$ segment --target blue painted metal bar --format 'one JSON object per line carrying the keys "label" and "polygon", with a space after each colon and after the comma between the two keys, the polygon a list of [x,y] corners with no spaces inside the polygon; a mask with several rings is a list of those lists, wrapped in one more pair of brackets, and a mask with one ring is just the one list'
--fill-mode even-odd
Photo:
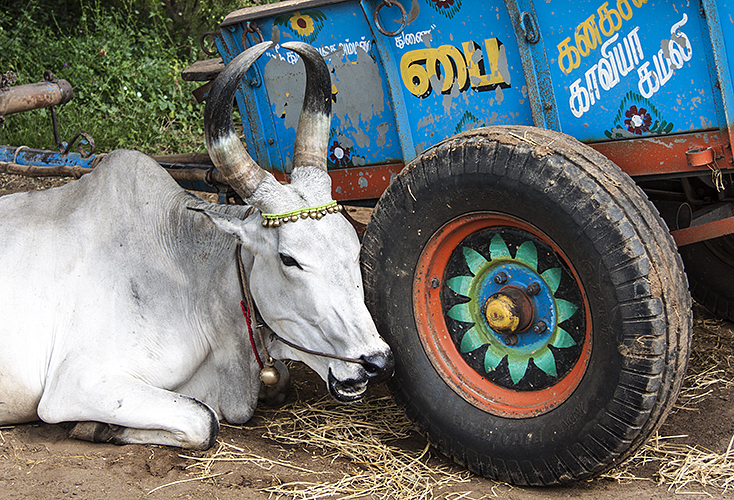
{"label": "blue painted metal bar", "polygon": [[505,0],[505,4],[512,21],[520,53],[527,85],[533,121],[535,126],[562,132],[551,75],[543,39],[532,0]]}
{"label": "blue painted metal bar", "polygon": [[401,75],[399,74],[400,62],[394,60],[393,52],[388,45],[387,39],[379,33],[374,21],[374,14],[377,7],[377,2],[373,0],[360,0],[361,6],[370,29],[374,37],[376,47],[381,60],[385,78],[395,114],[395,125],[398,132],[403,161],[406,165],[416,157],[416,149],[413,138],[413,133],[408,114]]}
{"label": "blue painted metal bar", "polygon": [[91,168],[96,162],[98,155],[91,155],[87,158],[83,158],[80,153],[69,153],[63,157],[59,152],[44,150],[32,149],[21,146],[17,147],[7,146],[0,146],[0,161],[5,162],[28,166],[77,166],[85,168]]}

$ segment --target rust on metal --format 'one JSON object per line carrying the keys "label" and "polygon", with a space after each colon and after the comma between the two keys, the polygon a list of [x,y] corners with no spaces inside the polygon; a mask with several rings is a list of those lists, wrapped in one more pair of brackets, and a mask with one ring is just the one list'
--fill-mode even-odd
{"label": "rust on metal", "polygon": [[43,108],[66,103],[72,99],[73,95],[73,91],[71,86],[66,80],[60,79],[49,83],[49,81],[10,87],[0,90],[0,116],[4,116],[20,112]]}
{"label": "rust on metal", "polygon": [[679,247],[723,236],[734,233],[734,216],[682,229],[676,230],[670,233]]}
{"label": "rust on metal", "polygon": [[689,166],[694,167],[706,166],[715,162],[716,156],[712,147],[694,147],[685,152],[687,160]]}
{"label": "rust on metal", "polygon": [[716,159],[726,159],[727,163],[731,164],[731,149],[727,147],[718,132],[702,132],[628,140],[589,144],[593,148],[618,165],[624,172],[633,177],[638,176],[681,173],[695,171],[708,170],[707,165],[693,166],[688,163],[688,152],[697,149],[710,149]]}

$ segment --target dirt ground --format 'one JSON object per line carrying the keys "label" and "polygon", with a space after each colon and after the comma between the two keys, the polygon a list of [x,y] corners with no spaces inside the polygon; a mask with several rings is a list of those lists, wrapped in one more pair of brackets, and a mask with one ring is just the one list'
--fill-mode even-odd
{"label": "dirt ground", "polygon": [[[238,459],[209,462],[205,468],[202,461],[216,452],[184,452],[178,449],[157,446],[92,444],[66,438],[70,425],[48,425],[40,423],[0,427],[0,500],[21,498],[74,499],[248,499],[275,498],[279,495],[264,490],[287,483],[314,484],[336,482],[346,476],[363,473],[370,465],[351,462],[345,457],[312,446],[283,444],[268,437],[268,427],[279,420],[292,418],[292,414],[269,409],[259,410],[254,419],[244,427],[222,427],[219,446],[238,450]],[[718,457],[726,454],[734,435],[734,324],[713,317],[700,308],[695,307],[694,349],[685,393],[661,429],[659,436],[677,436],[662,442],[705,450]],[[604,477],[563,487],[542,489],[513,487],[484,479],[464,472],[432,449],[422,460],[436,470],[445,471],[461,479],[442,484],[426,483],[422,496],[426,498],[466,499],[497,498],[524,500],[537,498],[652,499],[673,498],[683,494],[697,497],[734,498],[734,489],[727,490],[695,480],[684,486],[660,484],[662,459],[638,460]],[[294,387],[291,404],[309,405],[323,399],[326,393],[324,385],[310,370],[298,364],[293,367]],[[47,187],[56,181],[19,178],[0,174],[0,196],[15,191]],[[425,439],[413,431],[390,445],[418,457],[426,445]],[[386,388],[378,386],[369,390],[368,400],[387,396]],[[419,495],[398,490],[391,493],[392,498],[411,498]],[[719,458],[718,463],[732,472],[731,459]],[[332,498],[345,498],[346,492]],[[387,496],[384,492],[375,496],[381,498]],[[390,476],[400,471],[387,471]]]}

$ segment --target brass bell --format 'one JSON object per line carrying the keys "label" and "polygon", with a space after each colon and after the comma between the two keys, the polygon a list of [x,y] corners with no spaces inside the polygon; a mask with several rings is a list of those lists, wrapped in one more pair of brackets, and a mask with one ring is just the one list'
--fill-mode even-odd
{"label": "brass bell", "polygon": [[280,374],[278,370],[273,366],[266,366],[261,370],[260,375],[260,379],[264,385],[270,387],[275,385],[279,382],[280,378]]}

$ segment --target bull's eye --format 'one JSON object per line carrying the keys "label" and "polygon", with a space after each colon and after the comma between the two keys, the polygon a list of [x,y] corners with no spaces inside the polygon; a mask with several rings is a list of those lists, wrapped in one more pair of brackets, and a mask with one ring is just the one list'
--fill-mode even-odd
{"label": "bull's eye", "polygon": [[283,264],[290,267],[294,266],[300,269],[302,269],[301,265],[291,256],[281,253],[279,253],[280,258]]}

